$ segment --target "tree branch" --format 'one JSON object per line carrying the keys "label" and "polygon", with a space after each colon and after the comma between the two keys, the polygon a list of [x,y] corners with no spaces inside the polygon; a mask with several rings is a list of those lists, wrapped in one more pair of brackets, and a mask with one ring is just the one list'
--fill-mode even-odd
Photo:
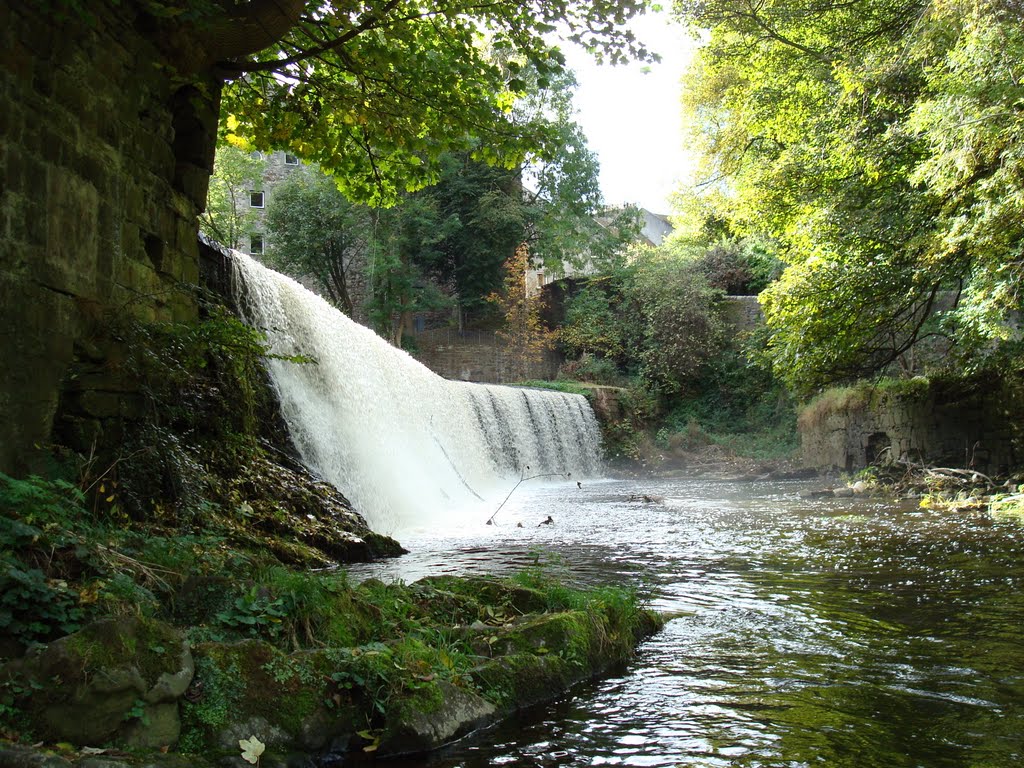
{"label": "tree branch", "polygon": [[265,49],[281,40],[298,22],[309,0],[250,0],[250,2],[226,8],[223,13],[214,19],[177,30],[175,43],[186,43],[175,46],[182,50],[194,52],[197,47],[203,52],[190,62],[193,72],[208,69],[220,60],[246,56]]}
{"label": "tree branch", "polygon": [[[391,10],[399,5],[400,0],[388,0],[378,12],[366,16],[361,23],[332,39],[314,48],[304,50],[285,58],[259,62],[235,61],[223,60],[218,62],[218,68],[225,73],[237,75],[248,72],[262,72],[275,71],[310,58],[314,58],[339,48],[359,35],[379,25]],[[244,53],[251,53],[266,47],[276,41],[276,39],[261,47]],[[265,0],[269,2],[299,2],[299,0]],[[296,15],[293,25],[298,22],[298,15]],[[304,2],[299,3],[304,6]]]}

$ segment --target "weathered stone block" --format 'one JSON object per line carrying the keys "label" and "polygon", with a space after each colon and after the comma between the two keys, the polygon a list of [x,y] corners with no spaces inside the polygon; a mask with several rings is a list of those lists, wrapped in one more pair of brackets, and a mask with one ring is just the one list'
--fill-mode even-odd
{"label": "weathered stone block", "polygon": [[[186,100],[172,104],[173,72],[146,34],[154,30],[134,5],[90,5],[92,20],[86,25],[79,14],[54,15],[44,3],[3,3],[0,30],[0,147],[5,184],[0,220],[0,269],[17,274],[28,292],[41,283],[78,300],[106,307],[119,301],[155,302],[170,282],[197,275],[195,248],[185,248],[186,228],[178,222],[190,222],[194,236],[197,202],[174,188],[176,167],[185,159],[197,166],[195,183],[187,185],[193,198],[210,166],[216,127],[216,97],[197,110]],[[45,337],[80,338],[86,329],[82,325],[54,328],[64,320],[31,312],[24,318],[8,307],[9,331],[24,337],[15,346],[30,349]],[[144,236],[122,237],[121,224],[127,220],[140,233],[177,245],[172,269],[167,276],[122,266],[122,262],[145,258]],[[20,424],[3,431],[5,440],[22,440],[3,446],[0,470],[14,471],[11,457],[33,450],[28,435],[37,433],[34,415],[31,428]],[[47,374],[37,379],[40,401],[53,402],[58,393],[60,377]],[[191,126],[188,139],[175,145],[174,121]],[[58,369],[29,349],[26,364]],[[165,227],[157,213],[165,209],[179,214]],[[23,400],[21,393],[1,393],[0,401]],[[5,418],[28,418],[27,411],[5,412]],[[134,180],[128,196],[120,189],[128,177]],[[138,314],[154,316],[163,309],[152,307]],[[173,312],[188,317],[184,303]],[[26,406],[35,415],[42,410]]]}
{"label": "weathered stone block", "polygon": [[1023,458],[1018,449],[1024,405],[1012,392],[998,389],[988,394],[982,391],[933,391],[919,385],[911,395],[891,396],[884,393],[862,403],[861,409],[840,409],[828,414],[819,414],[814,423],[801,422],[801,439],[805,463],[816,466],[837,466],[849,470],[858,469],[877,458],[868,448],[873,434],[885,434],[894,446],[888,458],[961,466],[972,466],[989,472],[1019,465]]}
{"label": "weathered stone block", "polygon": [[60,757],[53,755],[46,755],[27,746],[12,744],[0,744],[0,766],[7,768],[72,768],[72,763]]}

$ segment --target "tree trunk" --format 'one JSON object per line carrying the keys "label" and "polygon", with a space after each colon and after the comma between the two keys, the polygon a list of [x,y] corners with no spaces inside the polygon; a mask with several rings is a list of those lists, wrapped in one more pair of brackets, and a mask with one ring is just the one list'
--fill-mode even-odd
{"label": "tree trunk", "polygon": [[183,24],[176,23],[168,30],[163,22],[157,21],[159,28],[155,36],[175,63],[180,74],[192,74],[214,70],[217,63],[248,56],[271,46],[283,38],[298,22],[308,0],[251,0],[246,4],[228,6],[220,16]]}

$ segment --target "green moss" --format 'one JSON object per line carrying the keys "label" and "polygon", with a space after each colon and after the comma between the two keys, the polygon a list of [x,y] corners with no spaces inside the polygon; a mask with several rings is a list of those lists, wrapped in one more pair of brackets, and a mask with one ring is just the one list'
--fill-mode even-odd
{"label": "green moss", "polygon": [[136,666],[145,681],[151,685],[164,673],[172,673],[178,670],[178,658],[181,654],[182,636],[173,628],[161,622],[143,618],[97,622],[66,638],[65,645],[69,655],[77,659],[83,678],[104,670],[125,666]]}
{"label": "green moss", "polygon": [[[518,580],[505,580],[483,577],[463,577],[442,576],[425,578],[417,584],[430,589],[433,593],[429,602],[430,610],[439,612],[450,611],[456,619],[455,623],[471,623],[475,620],[485,620],[488,616],[486,608],[501,608],[514,615],[546,610],[551,602],[544,590]],[[538,580],[546,586],[553,584],[553,580]],[[440,597],[440,606],[435,602]]]}
{"label": "green moss", "polygon": [[581,668],[594,657],[597,646],[594,635],[600,631],[600,622],[591,615],[576,610],[544,615],[519,623],[499,636],[499,641],[493,645],[503,655],[530,653],[541,655],[552,653],[557,655],[574,667]]}
{"label": "green moss", "polygon": [[201,694],[192,701],[182,702],[182,751],[197,752],[216,747],[216,735],[231,723],[258,716],[292,734],[299,733],[303,725],[325,702],[324,665],[316,655],[308,653],[286,656],[267,644],[255,640],[232,644],[205,644],[196,651],[196,678]]}
{"label": "green moss", "polygon": [[[474,695],[479,685],[486,697],[505,712],[547,698],[629,654],[643,623],[635,594],[617,589],[587,591],[568,588],[538,569],[514,579],[442,577],[408,585],[370,580],[354,587],[341,574],[298,572],[275,565],[260,568],[246,559],[244,571],[253,581],[222,581],[209,575],[189,581],[190,589],[211,602],[218,591],[233,601],[232,588],[280,606],[285,614],[273,635],[230,642],[244,632],[223,622],[193,629],[193,636],[221,633],[230,636],[195,645],[196,674],[193,684],[181,702],[182,752],[216,756],[222,734],[229,725],[260,717],[292,740],[310,740],[310,732],[344,734],[367,728],[400,735],[404,713],[435,714],[444,719],[445,691],[460,690]],[[145,677],[151,681],[179,654],[181,638],[164,623],[141,620],[130,634],[117,629],[118,621],[96,626],[73,640],[79,675],[132,659],[147,658]],[[283,648],[306,645],[286,654]],[[330,647],[312,648],[318,641]]]}
{"label": "green moss", "polygon": [[401,720],[404,709],[423,714],[430,714],[438,712],[444,703],[444,696],[436,680],[431,680],[416,686],[405,694],[399,706],[394,707],[392,717]]}
{"label": "green moss", "polygon": [[798,422],[801,430],[812,428],[818,425],[834,413],[852,414],[881,407],[892,398],[907,401],[924,401],[932,392],[932,383],[928,378],[919,376],[908,379],[885,378],[877,380],[860,382],[850,386],[830,388],[813,398],[799,413]]}
{"label": "green moss", "polygon": [[557,655],[536,656],[533,652],[507,655],[484,663],[473,672],[473,677],[483,696],[504,711],[509,712],[528,707],[555,697],[580,678],[572,673],[569,663]]}
{"label": "green moss", "polygon": [[198,693],[182,700],[180,710],[182,726],[179,748],[184,753],[204,753],[215,747],[216,733],[225,727],[238,712],[238,706],[243,697],[245,686],[240,667],[234,659],[226,659],[215,653],[210,655],[197,655],[195,662],[196,667],[192,690]]}

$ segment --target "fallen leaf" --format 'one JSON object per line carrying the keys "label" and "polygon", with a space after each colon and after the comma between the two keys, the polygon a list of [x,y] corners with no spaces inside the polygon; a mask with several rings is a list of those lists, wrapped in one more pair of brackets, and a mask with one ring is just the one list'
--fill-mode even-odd
{"label": "fallen leaf", "polygon": [[265,751],[265,744],[258,740],[257,736],[252,736],[247,740],[245,739],[239,740],[239,746],[242,750],[241,759],[254,765],[258,763],[260,755]]}

